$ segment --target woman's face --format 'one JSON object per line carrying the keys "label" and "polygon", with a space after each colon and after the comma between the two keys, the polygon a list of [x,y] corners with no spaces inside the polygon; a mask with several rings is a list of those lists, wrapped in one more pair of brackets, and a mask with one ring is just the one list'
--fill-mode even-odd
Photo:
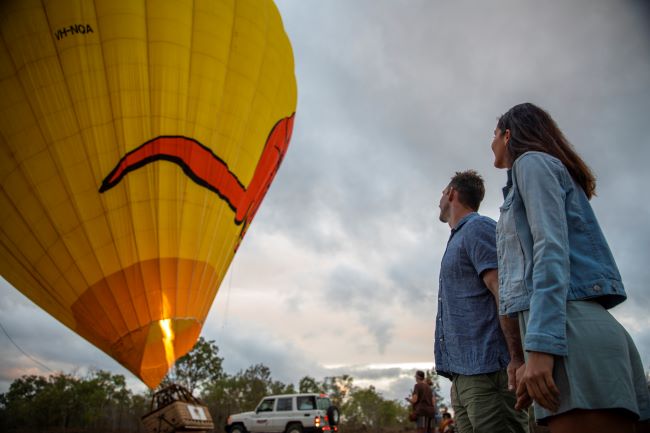
{"label": "woman's face", "polygon": [[512,164],[510,158],[511,160],[509,153],[507,149],[507,143],[510,137],[510,132],[507,128],[506,131],[502,131],[497,127],[494,132],[494,136],[491,147],[494,154],[495,155],[494,166],[501,169],[506,168],[510,168]]}

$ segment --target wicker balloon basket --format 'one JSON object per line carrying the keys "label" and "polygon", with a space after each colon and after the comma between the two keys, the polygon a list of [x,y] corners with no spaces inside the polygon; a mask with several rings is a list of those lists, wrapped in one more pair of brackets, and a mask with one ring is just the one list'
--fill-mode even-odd
{"label": "wicker balloon basket", "polygon": [[213,422],[208,409],[201,401],[196,398],[186,389],[178,385],[171,385],[156,392],[153,397],[151,411],[142,417],[142,422],[146,433],[163,433],[192,432],[197,433],[206,432],[214,428]]}

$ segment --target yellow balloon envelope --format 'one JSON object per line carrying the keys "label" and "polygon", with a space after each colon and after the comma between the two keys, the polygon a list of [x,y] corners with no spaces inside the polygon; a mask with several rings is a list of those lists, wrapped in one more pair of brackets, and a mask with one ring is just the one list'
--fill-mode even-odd
{"label": "yellow balloon envelope", "polygon": [[124,365],[151,387],[157,386],[175,360],[192,349],[227,268],[278,168],[290,140],[297,97],[292,50],[277,9],[271,0],[13,0],[0,3],[0,264],[3,277],[50,314]]}

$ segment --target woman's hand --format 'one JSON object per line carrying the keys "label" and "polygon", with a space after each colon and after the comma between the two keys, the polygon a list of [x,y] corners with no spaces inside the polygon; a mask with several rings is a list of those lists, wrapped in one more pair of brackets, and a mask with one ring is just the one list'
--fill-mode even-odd
{"label": "woman's hand", "polygon": [[521,380],[518,380],[517,395],[517,406],[522,406],[526,401],[526,394],[543,407],[552,412],[556,412],[559,407],[559,391],[555,384],[552,376],[554,363],[554,357],[550,354],[539,352],[529,352],[527,363],[522,368]]}

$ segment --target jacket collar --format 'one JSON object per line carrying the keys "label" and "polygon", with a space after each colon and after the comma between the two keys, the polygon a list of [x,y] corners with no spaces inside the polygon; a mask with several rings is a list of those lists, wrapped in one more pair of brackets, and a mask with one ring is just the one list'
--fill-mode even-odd
{"label": "jacket collar", "polygon": [[502,189],[504,199],[506,198],[513,184],[512,177],[512,169],[508,169],[507,172],[507,183]]}

